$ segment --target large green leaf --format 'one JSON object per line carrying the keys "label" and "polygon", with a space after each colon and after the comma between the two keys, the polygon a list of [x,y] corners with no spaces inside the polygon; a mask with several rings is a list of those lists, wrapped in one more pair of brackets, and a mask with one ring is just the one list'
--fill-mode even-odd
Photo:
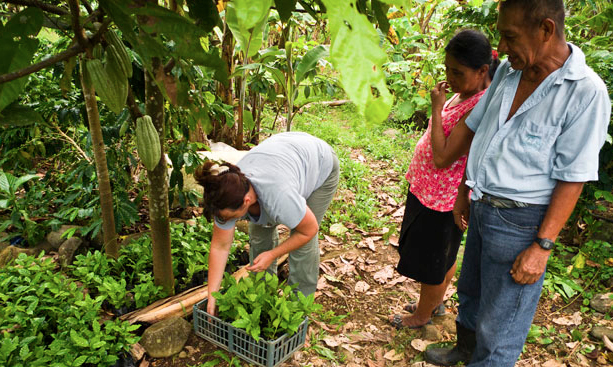
{"label": "large green leaf", "polygon": [[[3,27],[0,23],[0,56],[0,74],[4,74],[16,71],[29,65],[38,47],[38,40],[30,37],[36,36],[42,27],[43,19],[43,14],[41,10],[36,8],[28,8],[12,16],[10,20]],[[17,99],[27,82],[28,77],[23,77],[6,83],[0,84],[0,111]]]}
{"label": "large green leaf", "polygon": [[197,55],[205,52],[200,43],[200,38],[207,37],[207,32],[193,24],[189,19],[158,5],[147,3],[146,6],[133,9],[136,15],[149,16],[148,22],[142,24],[142,28],[148,33],[162,35],[168,39],[174,40],[175,46],[173,52],[183,59],[191,59]]}
{"label": "large green leaf", "polygon": [[16,37],[25,38],[29,36],[36,36],[42,27],[44,19],[44,15],[42,10],[35,7],[29,7],[24,10],[14,15],[6,24],[0,33],[0,38],[14,38]]}
{"label": "large green leaf", "polygon": [[0,193],[7,195],[11,195],[12,194],[11,190],[11,186],[9,182],[9,176],[13,177],[10,173],[6,173],[2,171],[0,171]]}
{"label": "large green leaf", "polygon": [[378,122],[385,120],[388,116],[394,99],[386,87],[386,79],[381,66],[388,60],[385,53],[379,46],[379,38],[372,25],[364,15],[358,13],[356,7],[355,0],[347,1],[323,0],[326,6],[329,19],[331,39],[330,60],[341,75],[341,81],[344,89],[348,96],[357,106],[360,113],[364,114],[367,119]]}
{"label": "large green leaf", "polygon": [[319,60],[329,56],[329,52],[326,46],[320,45],[313,48],[306,53],[299,63],[296,68],[296,72],[295,76],[296,84],[299,84],[303,80],[307,73],[315,68]]}
{"label": "large green leaf", "polygon": [[[38,47],[38,39],[25,38],[18,43],[10,39],[0,39],[0,65],[0,74],[3,74],[19,70],[29,65]],[[17,99],[28,81],[28,77],[22,77],[11,81],[0,84],[0,111]]]}
{"label": "large green leaf", "polygon": [[278,13],[282,21],[283,22],[287,22],[291,16],[293,11],[296,7],[297,0],[275,0],[274,2]]}
{"label": "large green leaf", "polygon": [[216,6],[215,1],[211,0],[187,0],[186,2],[189,9],[189,16],[196,21],[196,25],[204,29],[207,33],[212,31],[215,26],[221,25],[221,21],[218,10]]}
{"label": "large green leaf", "polygon": [[237,42],[247,57],[251,57],[257,53],[261,46],[263,37],[263,33],[267,20],[272,0],[236,0],[228,3],[226,11],[226,22]]}
{"label": "large green leaf", "polygon": [[5,109],[0,113],[0,126],[10,127],[15,126],[27,126],[35,123],[44,121],[39,113],[29,107],[25,106],[21,106],[16,104],[12,104]]}

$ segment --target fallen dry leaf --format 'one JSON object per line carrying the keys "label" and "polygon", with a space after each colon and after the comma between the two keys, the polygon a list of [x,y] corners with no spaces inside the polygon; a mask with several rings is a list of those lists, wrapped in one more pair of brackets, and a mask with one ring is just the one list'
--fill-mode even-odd
{"label": "fallen dry leaf", "polygon": [[388,279],[392,278],[394,274],[394,269],[392,265],[387,265],[382,269],[377,272],[373,275],[374,280],[375,280],[380,283],[386,283]]}
{"label": "fallen dry leaf", "polygon": [[386,359],[392,361],[399,361],[405,358],[403,353],[398,353],[393,349],[389,351],[384,355],[385,360]]}
{"label": "fallen dry leaf", "polygon": [[333,348],[348,342],[351,341],[346,336],[342,335],[337,335],[335,336],[329,336],[323,339],[326,345]]}
{"label": "fallen dry leaf", "polygon": [[361,293],[366,292],[369,288],[370,290],[370,285],[364,281],[358,281],[355,286],[355,291]]}
{"label": "fallen dry leaf", "polygon": [[399,246],[399,237],[394,235],[389,237],[388,241],[392,246],[397,247]]}
{"label": "fallen dry leaf", "polygon": [[366,237],[359,242],[357,246],[359,248],[363,248],[367,247],[374,252],[376,252],[376,248],[374,242],[373,237]]}
{"label": "fallen dry leaf", "polygon": [[580,325],[582,321],[581,312],[577,311],[572,315],[560,317],[553,319],[552,322],[558,325]]}
{"label": "fallen dry leaf", "polygon": [[341,244],[342,242],[336,238],[328,235],[324,235],[325,240],[332,244],[337,245]]}
{"label": "fallen dry leaf", "polygon": [[565,365],[555,360],[552,359],[547,361],[542,364],[542,367],[565,367]]}
{"label": "fallen dry leaf", "polygon": [[416,338],[411,341],[411,346],[416,350],[420,352],[421,352],[425,351],[427,346],[433,343],[434,342],[429,341],[421,340],[423,339]]}
{"label": "fallen dry leaf", "polygon": [[606,335],[603,335],[603,339],[605,347],[611,351],[613,352],[613,344]]}

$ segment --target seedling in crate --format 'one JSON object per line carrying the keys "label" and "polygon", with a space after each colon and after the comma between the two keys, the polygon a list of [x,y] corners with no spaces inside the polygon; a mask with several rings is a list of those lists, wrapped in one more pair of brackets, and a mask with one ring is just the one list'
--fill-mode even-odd
{"label": "seedling in crate", "polygon": [[231,322],[232,326],[244,330],[257,341],[262,337],[268,340],[272,340],[284,334],[293,335],[307,316],[320,309],[321,305],[314,303],[314,295],[305,296],[300,292],[295,291],[296,285],[290,286],[284,282],[280,283],[276,275],[262,272],[251,274],[247,277],[237,281],[226,273],[222,285],[222,292],[214,292],[213,296],[217,299],[220,319]]}

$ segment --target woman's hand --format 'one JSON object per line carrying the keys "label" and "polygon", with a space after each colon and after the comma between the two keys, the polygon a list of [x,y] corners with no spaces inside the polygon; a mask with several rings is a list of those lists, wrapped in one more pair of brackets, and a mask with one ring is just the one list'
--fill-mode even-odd
{"label": "woman's hand", "polygon": [[265,251],[256,257],[253,261],[252,265],[246,267],[247,270],[253,272],[258,272],[265,271],[273,262],[276,258],[274,254],[270,251]]}
{"label": "woman's hand", "polygon": [[435,85],[435,86],[431,91],[430,95],[431,95],[432,108],[433,114],[436,110],[439,114],[443,109],[444,105],[446,101],[446,93],[448,86],[448,82],[442,81]]}
{"label": "woman's hand", "polygon": [[209,295],[207,303],[207,313],[211,315],[215,316],[217,315],[216,308],[216,299],[211,295]]}

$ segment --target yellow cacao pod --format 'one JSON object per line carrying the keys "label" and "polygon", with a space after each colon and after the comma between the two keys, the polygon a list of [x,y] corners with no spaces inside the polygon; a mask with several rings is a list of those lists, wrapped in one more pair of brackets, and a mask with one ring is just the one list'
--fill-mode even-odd
{"label": "yellow cacao pod", "polygon": [[132,65],[132,61],[129,55],[125,46],[117,34],[112,30],[108,30],[105,34],[105,38],[108,44],[107,48],[108,50],[108,46],[113,46],[122,65],[122,68],[126,70],[126,75],[128,78],[132,77],[133,72]]}
{"label": "yellow cacao pod", "polygon": [[147,115],[145,115],[136,119],[136,136],[137,150],[140,158],[147,170],[151,171],[156,167],[160,160],[161,156],[161,147],[158,133],[153,124],[151,117]]}

